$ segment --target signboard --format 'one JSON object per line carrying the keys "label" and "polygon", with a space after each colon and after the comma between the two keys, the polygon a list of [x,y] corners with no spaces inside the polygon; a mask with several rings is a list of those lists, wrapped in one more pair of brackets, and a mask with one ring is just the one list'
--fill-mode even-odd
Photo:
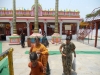
{"label": "signboard", "polygon": [[71,30],[71,25],[65,25],[65,30]]}
{"label": "signboard", "polygon": [[50,25],[51,28],[55,28],[55,25]]}

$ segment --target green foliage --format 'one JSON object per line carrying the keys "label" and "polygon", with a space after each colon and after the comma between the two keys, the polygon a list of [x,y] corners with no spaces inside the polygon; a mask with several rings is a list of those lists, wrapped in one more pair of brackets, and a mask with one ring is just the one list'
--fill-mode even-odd
{"label": "green foliage", "polygon": [[96,11],[96,12],[92,14],[88,14],[87,13],[86,18],[94,17],[98,15],[99,13],[100,15],[100,9]]}
{"label": "green foliage", "polygon": [[100,8],[97,12],[97,14],[100,14]]}

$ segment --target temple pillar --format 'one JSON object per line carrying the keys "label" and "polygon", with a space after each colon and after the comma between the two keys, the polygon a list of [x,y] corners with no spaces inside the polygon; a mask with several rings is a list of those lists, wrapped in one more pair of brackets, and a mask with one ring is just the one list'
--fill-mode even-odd
{"label": "temple pillar", "polygon": [[37,37],[37,35],[40,39],[40,43],[42,40],[42,34],[39,33],[39,29],[38,24],[39,23],[38,18],[38,0],[35,0],[35,4],[34,8],[35,6],[34,10],[35,9],[34,13],[35,11],[34,24],[34,30],[33,34],[29,36],[28,40],[27,44],[28,42],[28,47],[35,43],[35,37]]}
{"label": "temple pillar", "polygon": [[27,24],[27,36],[31,35],[30,34],[30,31],[29,26],[30,22],[26,22]]}
{"label": "temple pillar", "polygon": [[12,21],[8,23],[10,23],[11,31],[10,32],[12,36],[13,33],[13,27],[12,22]]}
{"label": "temple pillar", "polygon": [[62,22],[60,22],[60,35],[62,35]]}
{"label": "temple pillar", "polygon": [[13,45],[20,44],[20,37],[17,33],[16,24],[16,0],[13,0],[13,25],[12,23],[13,27],[13,34],[9,37],[10,41],[10,43],[8,44]]}
{"label": "temple pillar", "polygon": [[55,4],[55,31],[54,29],[55,32],[52,36],[52,43],[55,44],[61,43],[61,36],[58,32],[58,8],[59,0],[54,0],[56,1]]}
{"label": "temple pillar", "polygon": [[44,24],[44,30],[46,33],[46,37],[47,35],[47,26],[45,21]]}
{"label": "temple pillar", "polygon": [[79,29],[79,24],[81,23],[77,22],[77,32]]}

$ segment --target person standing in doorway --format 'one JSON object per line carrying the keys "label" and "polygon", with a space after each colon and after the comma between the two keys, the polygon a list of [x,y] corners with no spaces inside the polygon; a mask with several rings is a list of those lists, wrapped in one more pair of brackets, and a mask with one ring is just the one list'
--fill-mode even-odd
{"label": "person standing in doorway", "polygon": [[66,37],[69,37],[72,41],[72,31],[70,30],[68,30],[66,34]]}
{"label": "person standing in doorway", "polygon": [[46,32],[44,30],[43,36],[46,37]]}
{"label": "person standing in doorway", "polygon": [[39,29],[39,33],[42,34],[42,31],[40,27]]}

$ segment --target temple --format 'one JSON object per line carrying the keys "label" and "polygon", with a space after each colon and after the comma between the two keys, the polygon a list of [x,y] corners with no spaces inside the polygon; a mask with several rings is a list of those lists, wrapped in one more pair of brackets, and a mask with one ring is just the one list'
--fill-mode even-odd
{"label": "temple", "polygon": [[[58,23],[59,21],[58,27],[59,33],[62,37],[63,40],[65,35],[66,37],[66,33],[67,33],[65,29],[65,25],[67,25],[71,26],[71,30],[70,30],[72,33],[73,39],[76,39],[77,35],[76,36],[78,29],[79,31],[79,25],[82,20],[82,18],[80,18],[80,12],[77,10],[72,11],[70,10],[59,10],[58,15]],[[33,32],[34,28],[34,7],[35,9],[34,4],[31,8],[31,10],[21,9],[17,9],[16,12],[16,22],[17,34],[20,35],[21,31],[22,29],[23,31],[26,35],[26,36],[30,36],[30,35],[35,32]],[[43,10],[41,5],[39,3],[38,5],[38,16],[39,22],[38,24],[42,31],[42,34],[45,30],[48,39],[51,39],[51,35],[54,33],[55,23],[55,10],[51,9],[45,10]],[[12,27],[13,23],[12,25],[13,15],[13,10],[9,10],[5,8],[0,8],[0,36],[4,35],[6,40],[9,40],[9,36],[13,34],[13,25]],[[1,40],[3,38],[1,37],[0,37]]]}

